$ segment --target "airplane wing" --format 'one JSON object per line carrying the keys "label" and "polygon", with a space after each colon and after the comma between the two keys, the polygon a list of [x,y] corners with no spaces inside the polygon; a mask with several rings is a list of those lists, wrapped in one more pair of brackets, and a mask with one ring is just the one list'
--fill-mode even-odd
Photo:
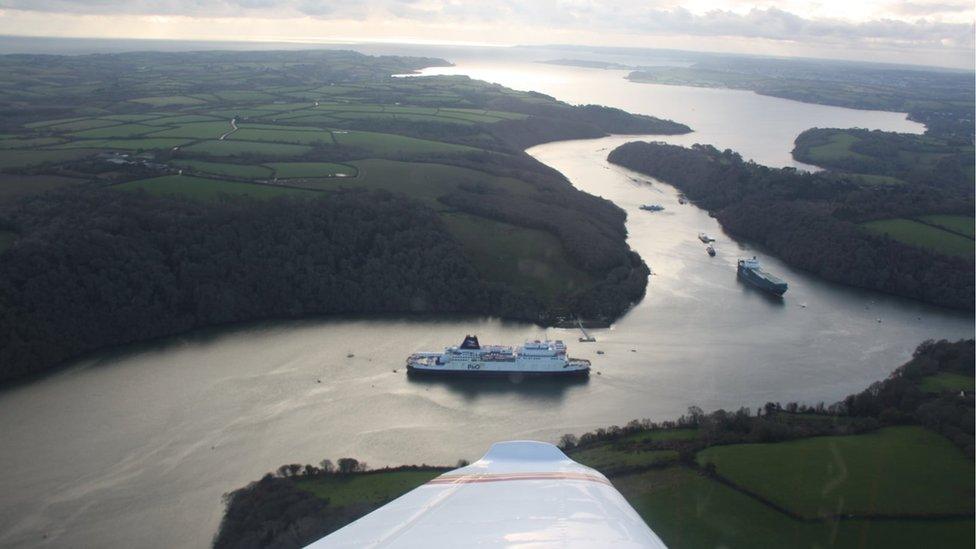
{"label": "airplane wing", "polygon": [[479,461],[436,478],[309,546],[316,549],[382,547],[507,547],[520,546],[545,547],[627,547],[662,548],[666,547],[605,477],[594,469],[576,463],[551,444],[529,441],[497,442]]}

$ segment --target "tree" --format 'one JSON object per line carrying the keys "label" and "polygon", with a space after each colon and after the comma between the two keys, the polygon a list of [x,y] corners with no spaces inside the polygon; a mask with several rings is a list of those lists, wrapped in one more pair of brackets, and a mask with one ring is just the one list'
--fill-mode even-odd
{"label": "tree", "polygon": [[354,458],[340,458],[338,461],[338,472],[341,474],[347,474],[357,472],[361,470],[361,465],[359,461]]}

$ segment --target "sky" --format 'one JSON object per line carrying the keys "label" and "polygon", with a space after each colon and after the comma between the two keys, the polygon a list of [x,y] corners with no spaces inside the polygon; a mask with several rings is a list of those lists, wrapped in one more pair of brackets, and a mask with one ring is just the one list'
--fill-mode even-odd
{"label": "sky", "polygon": [[509,45],[573,44],[578,45],[644,47],[906,63],[965,68],[974,67],[974,0],[788,0],[766,1],[728,0],[487,0],[39,0],[0,0],[0,34],[33,36],[320,42],[400,42],[434,44]]}

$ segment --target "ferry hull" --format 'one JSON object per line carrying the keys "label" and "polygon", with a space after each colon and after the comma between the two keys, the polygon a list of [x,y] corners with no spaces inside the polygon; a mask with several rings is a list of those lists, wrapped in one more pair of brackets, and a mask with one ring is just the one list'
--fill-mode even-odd
{"label": "ferry hull", "polygon": [[740,269],[738,271],[739,276],[747,282],[757,288],[781,298],[786,293],[788,286],[786,283],[776,284],[758,275],[750,269]]}
{"label": "ferry hull", "polygon": [[430,368],[407,365],[407,375],[457,377],[509,377],[513,376],[534,377],[584,377],[589,375],[590,368],[567,368],[563,370],[500,370]]}

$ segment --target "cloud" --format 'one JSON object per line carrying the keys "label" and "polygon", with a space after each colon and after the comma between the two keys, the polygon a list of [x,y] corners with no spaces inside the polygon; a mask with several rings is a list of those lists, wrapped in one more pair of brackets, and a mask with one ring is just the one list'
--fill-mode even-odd
{"label": "cloud", "polygon": [[0,9],[92,15],[180,15],[192,17],[251,17],[276,18],[305,17],[323,20],[387,21],[396,20],[418,24],[449,25],[457,24],[518,26],[554,30],[608,31],[645,36],[651,35],[747,38],[815,44],[847,44],[853,47],[887,45],[891,46],[960,49],[973,48],[974,26],[972,22],[946,22],[932,16],[947,12],[962,13],[973,10],[972,0],[892,0],[885,4],[888,16],[859,21],[805,16],[761,2],[726,0],[722,4],[725,8],[694,12],[675,4],[673,0],[647,0],[640,2],[604,0],[497,0],[490,2],[455,0],[374,0],[363,2],[344,0],[139,0],[124,2],[112,0],[0,0]]}

